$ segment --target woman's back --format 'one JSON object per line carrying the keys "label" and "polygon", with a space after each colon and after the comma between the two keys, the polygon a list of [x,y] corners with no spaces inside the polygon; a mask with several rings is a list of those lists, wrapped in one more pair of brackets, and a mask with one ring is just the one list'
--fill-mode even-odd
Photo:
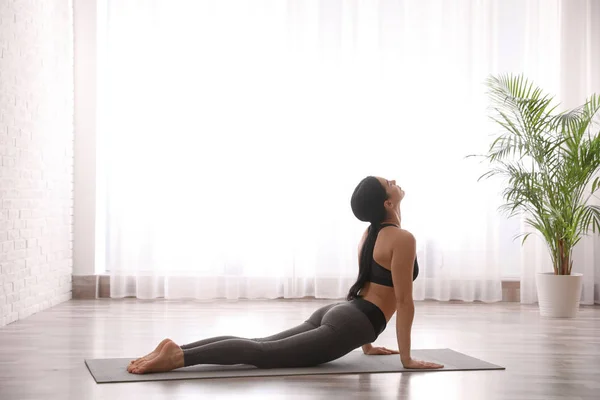
{"label": "woman's back", "polygon": [[[393,226],[388,226],[381,229],[376,240],[373,252],[373,261],[383,268],[388,271],[391,277],[392,263],[392,256],[395,251],[411,251],[408,249],[402,249],[399,245],[399,236],[403,233],[409,233],[397,227]],[[384,313],[388,322],[396,310],[396,297],[394,287],[367,281],[360,292],[362,298],[378,306]],[[359,247],[359,255],[366,237],[366,231],[361,241]]]}

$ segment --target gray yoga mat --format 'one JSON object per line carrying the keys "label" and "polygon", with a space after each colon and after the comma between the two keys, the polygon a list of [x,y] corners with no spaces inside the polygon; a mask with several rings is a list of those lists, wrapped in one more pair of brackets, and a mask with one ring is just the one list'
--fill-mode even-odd
{"label": "gray yoga mat", "polygon": [[437,370],[408,370],[403,368],[397,355],[365,355],[360,351],[354,351],[339,359],[315,367],[299,368],[259,369],[253,366],[243,365],[222,366],[218,365],[200,365],[188,367],[164,373],[156,373],[140,375],[127,373],[126,367],[133,358],[101,359],[86,359],[85,363],[97,383],[109,383],[172,380],[201,379],[236,377],[253,377],[276,376],[306,375],[345,374],[383,373],[426,371],[456,371],[479,370],[504,370],[504,367],[492,364],[449,349],[424,349],[411,351],[411,355],[415,358],[443,364],[445,368]]}

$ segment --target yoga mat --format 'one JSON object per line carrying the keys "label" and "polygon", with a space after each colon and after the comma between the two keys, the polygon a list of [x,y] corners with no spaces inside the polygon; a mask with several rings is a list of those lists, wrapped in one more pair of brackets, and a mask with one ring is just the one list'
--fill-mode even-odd
{"label": "yoga mat", "polygon": [[360,351],[354,351],[341,358],[328,363],[313,367],[303,368],[291,368],[259,369],[253,366],[239,365],[224,366],[220,365],[197,365],[179,369],[164,373],[155,373],[139,375],[127,372],[126,368],[130,361],[136,358],[96,359],[86,359],[85,363],[97,383],[108,383],[173,380],[224,378],[231,377],[249,377],[305,375],[348,374],[416,372],[486,370],[504,370],[504,367],[492,364],[449,349],[424,349],[420,350],[411,350],[412,358],[444,364],[445,368],[436,370],[416,370],[403,368],[398,355],[365,355]]}

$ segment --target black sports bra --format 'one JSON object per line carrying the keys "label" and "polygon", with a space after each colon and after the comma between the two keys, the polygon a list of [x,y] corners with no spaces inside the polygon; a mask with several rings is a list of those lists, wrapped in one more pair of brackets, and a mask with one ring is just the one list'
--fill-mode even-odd
{"label": "black sports bra", "polygon": [[[393,283],[391,271],[385,268],[379,264],[373,259],[372,261],[368,279],[371,282],[389,287],[393,287]],[[413,281],[416,279],[419,273],[419,268],[416,256],[415,258],[413,272]],[[392,226],[396,225],[390,224],[385,224],[380,227]]]}

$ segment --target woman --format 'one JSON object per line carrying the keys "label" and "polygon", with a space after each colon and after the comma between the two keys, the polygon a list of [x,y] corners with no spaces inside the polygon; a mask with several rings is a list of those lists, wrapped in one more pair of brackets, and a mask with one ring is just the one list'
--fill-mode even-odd
{"label": "woman", "polygon": [[[341,357],[361,346],[364,354],[399,354],[402,365],[410,369],[427,369],[442,368],[442,365],[412,359],[410,354],[411,342],[410,336],[414,312],[414,305],[412,297],[412,283],[418,274],[415,239],[411,233],[400,228],[401,217],[400,206],[404,193],[395,181],[370,176],[362,180],[355,189],[351,199],[352,211],[359,220],[372,223],[361,238],[359,246],[359,272],[357,281],[350,289],[346,301],[325,306],[317,310],[301,325],[269,337],[257,339],[248,339],[230,336],[215,337],[180,346],[169,339],[163,340],[153,352],[130,363],[128,372],[138,374],[167,371],[197,364],[249,364],[261,368],[306,367],[325,363]],[[372,342],[380,335],[395,312],[397,316],[396,332],[399,351],[372,346]]]}

